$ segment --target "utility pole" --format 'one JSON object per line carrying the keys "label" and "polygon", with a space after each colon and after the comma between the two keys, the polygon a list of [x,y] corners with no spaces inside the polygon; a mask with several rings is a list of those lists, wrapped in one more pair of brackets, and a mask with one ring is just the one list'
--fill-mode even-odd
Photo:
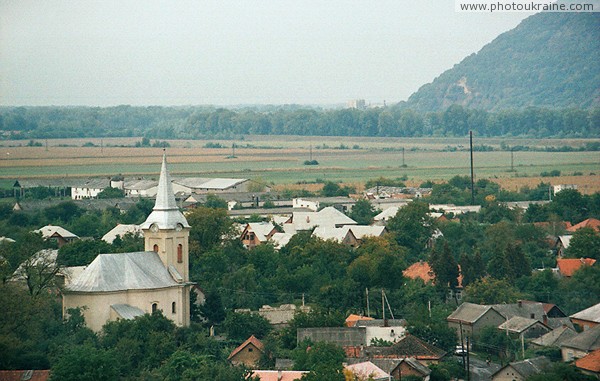
{"label": "utility pole", "polygon": [[467,353],[467,375],[467,381],[469,381],[471,380],[470,375],[470,355],[469,342],[469,338],[467,335],[466,339],[467,349],[466,347]]}
{"label": "utility pole", "polygon": [[514,152],[513,148],[510,149],[511,157],[511,172],[514,172]]}
{"label": "utility pole", "polygon": [[312,153],[312,144],[310,144],[309,149],[309,160],[311,161],[313,160],[312,156],[313,158]]}
{"label": "utility pole", "polygon": [[470,138],[470,152],[471,172],[471,205],[475,205],[474,196],[474,178],[473,157],[473,140],[472,131],[469,132]]}
{"label": "utility pole", "polygon": [[405,149],[406,148],[402,147],[402,167],[406,167],[405,160]]}
{"label": "utility pole", "polygon": [[366,300],[367,312],[367,316],[370,317],[370,312],[369,295],[369,291],[367,287],[366,290]]}

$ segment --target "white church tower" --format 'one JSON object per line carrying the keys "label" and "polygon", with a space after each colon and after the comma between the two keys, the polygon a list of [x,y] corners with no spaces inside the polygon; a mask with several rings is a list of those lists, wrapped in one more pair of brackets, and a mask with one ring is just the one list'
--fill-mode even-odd
{"label": "white church tower", "polygon": [[145,238],[145,251],[128,253],[100,254],[85,269],[82,273],[63,289],[63,314],[67,316],[69,308],[81,308],[88,327],[95,331],[100,331],[106,322],[121,319],[131,319],[144,314],[159,311],[179,326],[190,326],[190,289],[193,283],[189,282],[189,246],[188,242],[190,226],[176,204],[169,174],[167,170],[166,156],[164,154],[160,176],[156,202],[152,212],[141,226]]}

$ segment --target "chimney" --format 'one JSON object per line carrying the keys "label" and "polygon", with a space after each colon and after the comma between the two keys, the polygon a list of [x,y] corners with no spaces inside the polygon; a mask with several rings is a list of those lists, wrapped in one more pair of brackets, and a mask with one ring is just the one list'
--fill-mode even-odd
{"label": "chimney", "polygon": [[518,300],[518,307],[521,308],[522,306],[522,300]]}
{"label": "chimney", "polygon": [[277,381],[281,381],[283,378],[282,370],[280,369],[279,368],[277,375]]}
{"label": "chimney", "polygon": [[543,314],[543,322],[546,326],[548,323],[548,318],[547,314]]}

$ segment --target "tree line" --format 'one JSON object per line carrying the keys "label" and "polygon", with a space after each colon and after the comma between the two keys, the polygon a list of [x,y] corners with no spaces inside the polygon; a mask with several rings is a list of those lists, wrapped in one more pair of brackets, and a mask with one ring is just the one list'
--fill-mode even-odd
{"label": "tree line", "polygon": [[598,137],[600,133],[600,109],[547,109],[534,107],[493,112],[453,105],[440,112],[418,112],[399,105],[390,107],[381,107],[362,109],[328,109],[294,106],[267,106],[230,109],[205,106],[187,107],[141,107],[123,106],[103,108],[91,107],[0,107],[0,128],[5,138],[22,139],[64,138],[139,137],[162,139],[240,138],[246,135],[293,135],[400,137],[443,136],[464,136],[473,131],[480,136],[524,136],[537,138],[554,137]]}

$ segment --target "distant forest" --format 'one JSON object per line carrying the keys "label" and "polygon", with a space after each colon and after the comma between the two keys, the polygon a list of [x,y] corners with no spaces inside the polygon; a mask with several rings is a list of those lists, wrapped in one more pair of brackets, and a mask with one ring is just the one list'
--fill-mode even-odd
{"label": "distant forest", "polygon": [[249,135],[299,135],[393,137],[466,136],[470,130],[480,136],[520,136],[536,138],[557,137],[600,137],[600,109],[553,109],[531,108],[493,112],[465,108],[455,104],[440,112],[420,113],[399,106],[359,109],[323,109],[289,105],[285,106],[262,106],[231,109],[195,106],[183,107],[142,107],[122,106],[102,108],[84,107],[0,107],[0,138],[6,139],[133,137],[144,137],[158,139],[233,139]]}

